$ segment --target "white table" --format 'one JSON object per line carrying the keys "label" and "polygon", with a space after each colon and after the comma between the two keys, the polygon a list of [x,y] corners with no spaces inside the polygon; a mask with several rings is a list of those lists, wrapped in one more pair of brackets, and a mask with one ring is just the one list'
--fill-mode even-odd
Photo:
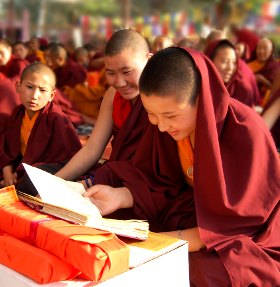
{"label": "white table", "polygon": [[[168,287],[172,286],[177,287],[188,287],[189,285],[188,247],[187,243],[182,246],[128,271],[101,283],[97,284],[98,287],[134,287],[153,286]],[[0,264],[0,287],[37,287],[41,286],[46,287],[86,287],[97,286],[89,281],[76,280],[68,281],[62,281],[49,284],[45,284],[41,285],[18,273]]]}

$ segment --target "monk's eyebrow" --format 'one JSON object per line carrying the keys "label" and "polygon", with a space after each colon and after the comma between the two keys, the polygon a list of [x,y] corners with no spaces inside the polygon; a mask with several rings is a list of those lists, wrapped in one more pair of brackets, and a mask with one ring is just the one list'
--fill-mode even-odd
{"label": "monk's eyebrow", "polygon": [[[176,111],[167,111],[169,112],[164,112],[158,114],[167,115],[176,114]],[[152,112],[145,108],[143,108],[147,111],[145,112],[151,113],[152,113]]]}

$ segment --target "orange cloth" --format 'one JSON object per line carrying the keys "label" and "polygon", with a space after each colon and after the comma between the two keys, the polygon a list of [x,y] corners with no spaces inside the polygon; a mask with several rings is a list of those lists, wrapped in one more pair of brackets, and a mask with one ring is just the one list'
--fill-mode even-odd
{"label": "orange cloth", "polygon": [[110,278],[128,270],[129,266],[129,249],[127,245],[120,240],[112,233],[95,229],[88,227],[72,224],[62,220],[57,220],[33,210],[28,207],[21,202],[17,202],[7,205],[0,205],[0,229],[9,234],[17,238],[57,256],[64,261],[81,271],[82,277],[97,282]]}
{"label": "orange cloth", "polygon": [[30,119],[26,111],[25,114],[22,120],[21,131],[21,140],[20,138],[21,144],[21,154],[24,155],[26,150],[27,145],[30,134],[36,120],[40,112],[41,111],[37,111],[32,118],[33,119]]}
{"label": "orange cloth", "polygon": [[260,69],[264,67],[265,63],[261,62],[257,61],[259,60],[255,60],[253,61],[248,63],[248,65],[252,70],[254,73],[258,72]]}
{"label": "orange cloth", "polygon": [[178,141],[177,142],[179,157],[180,161],[186,181],[192,186],[193,186],[193,172],[194,156],[193,149],[191,145],[190,139],[188,136],[188,138]]}
{"label": "orange cloth", "polygon": [[65,86],[63,91],[67,97],[72,103],[79,112],[94,119],[97,119],[99,112],[101,103],[104,95],[108,87],[106,79],[105,70],[102,70],[99,76],[98,82],[99,81],[98,85],[93,86],[81,84],[77,84],[75,87]]}
{"label": "orange cloth", "polygon": [[66,263],[62,260],[55,256],[43,250],[28,244],[6,233],[0,232],[0,263],[28,277],[41,284],[49,283],[64,280],[70,280],[76,277],[80,272],[71,265]]}

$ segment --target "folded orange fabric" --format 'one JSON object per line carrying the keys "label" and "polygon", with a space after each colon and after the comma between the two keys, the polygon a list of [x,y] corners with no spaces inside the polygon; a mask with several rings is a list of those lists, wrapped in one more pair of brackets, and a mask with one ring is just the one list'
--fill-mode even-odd
{"label": "folded orange fabric", "polygon": [[62,220],[57,220],[51,217],[37,212],[31,209],[21,202],[14,202],[16,203],[5,205],[0,205],[0,229],[9,234],[17,238],[46,251],[56,256],[81,271],[82,277],[97,282],[105,280],[128,270],[129,268],[129,250],[128,246],[112,233],[95,229],[88,227],[72,224]]}
{"label": "folded orange fabric", "polygon": [[80,272],[72,266],[55,256],[51,254],[46,251],[33,246],[26,243],[6,233],[0,232],[0,263],[24,275],[41,284],[50,283],[63,280],[70,280],[76,277]]}

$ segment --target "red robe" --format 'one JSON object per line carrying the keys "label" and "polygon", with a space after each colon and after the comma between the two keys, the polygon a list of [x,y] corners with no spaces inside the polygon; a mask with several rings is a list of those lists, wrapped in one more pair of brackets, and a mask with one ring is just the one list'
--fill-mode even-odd
{"label": "red robe", "polygon": [[[251,107],[259,104],[260,98],[259,92],[256,80],[254,74],[244,61],[238,58],[237,62],[236,71],[230,80],[226,85],[226,87],[231,96],[232,97],[247,105]],[[205,50],[205,54],[211,59],[213,56],[220,43],[224,42],[228,43],[235,51],[235,47],[227,40],[217,40],[219,41],[214,41],[209,44]]]}
{"label": "red robe", "polygon": [[[280,116],[278,119],[270,130],[273,137],[276,145],[279,151],[280,147]],[[269,100],[266,105],[263,111],[263,113],[269,108],[270,108],[273,103],[280,97],[280,90],[279,88]]]}
{"label": "red robe", "polygon": [[21,104],[20,96],[16,93],[14,84],[10,79],[6,78],[2,78],[0,81],[0,124],[0,137],[2,134],[6,129],[6,125],[8,124],[9,118],[16,107]]}
{"label": "red robe", "polygon": [[134,157],[131,161],[110,162],[95,172],[95,182],[100,183],[128,187],[134,198],[133,210],[135,217],[148,220],[152,230],[159,231],[177,230],[197,226],[202,240],[207,248],[190,254],[190,282],[196,286],[280,286],[280,243],[279,239],[280,229],[280,180],[280,161],[272,137],[260,116],[253,110],[230,97],[216,69],[209,59],[195,50],[187,50],[192,57],[202,76],[201,90],[198,103],[194,153],[194,188],[185,184],[177,153],[177,145],[168,134],[159,132],[157,127],[149,125],[139,144]]}
{"label": "red robe", "polygon": [[21,74],[25,67],[29,64],[26,60],[14,58],[13,54],[10,59],[6,65],[4,66],[0,66],[0,73],[2,73],[7,77],[15,81],[21,80],[20,79]]}
{"label": "red robe", "polygon": [[87,77],[87,72],[85,68],[81,65],[77,63],[73,60],[70,58],[68,58],[66,63],[65,65],[58,68],[54,71],[56,75],[57,83],[56,82],[56,87],[61,88],[68,86],[73,87],[78,84],[85,82]]}
{"label": "red robe", "polygon": [[11,117],[8,127],[3,140],[3,148],[0,152],[0,167],[1,169],[7,165],[12,164],[14,165],[14,169],[18,174],[18,179],[23,175],[24,169],[21,163],[26,163],[32,165],[36,165],[46,163],[64,163],[70,160],[73,155],[81,148],[81,145],[75,129],[70,121],[67,117],[55,103],[51,102],[46,107],[42,109],[31,131],[25,153],[23,157],[20,152],[20,139],[22,119],[25,113],[25,109],[22,104],[16,109]]}
{"label": "red robe", "polygon": [[54,98],[54,102],[58,105],[59,105],[62,110],[68,117],[75,127],[84,123],[84,121],[81,115],[74,106],[73,104],[60,89],[56,89],[56,94]]}

